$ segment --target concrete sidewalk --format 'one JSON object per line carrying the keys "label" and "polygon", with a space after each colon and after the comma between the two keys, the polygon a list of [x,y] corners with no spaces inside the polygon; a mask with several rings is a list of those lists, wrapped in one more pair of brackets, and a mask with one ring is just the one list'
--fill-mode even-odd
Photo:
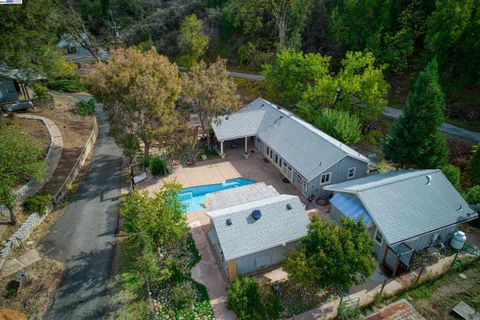
{"label": "concrete sidewalk", "polygon": [[212,252],[206,235],[202,228],[202,225],[200,221],[193,218],[193,215],[189,216],[189,225],[191,229],[191,233],[197,247],[201,256],[201,261],[191,270],[192,278],[196,281],[206,286],[214,314],[217,320],[224,320],[237,319],[233,312],[228,309],[226,305],[228,283],[223,278]]}

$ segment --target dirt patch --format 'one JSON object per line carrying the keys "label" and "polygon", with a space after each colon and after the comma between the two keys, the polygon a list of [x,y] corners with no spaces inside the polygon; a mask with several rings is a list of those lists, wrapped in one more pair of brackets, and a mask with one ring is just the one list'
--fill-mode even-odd
{"label": "dirt patch", "polygon": [[462,300],[474,308],[478,310],[480,309],[480,278],[480,260],[478,260],[461,273],[467,278],[463,279],[458,273],[451,273],[441,278],[437,281],[428,285],[428,290],[424,290],[424,295],[413,295],[415,298],[407,296],[417,310],[428,319],[446,320],[447,319],[457,319],[451,312],[452,308]]}
{"label": "dirt patch", "polygon": [[1,302],[0,307],[5,308],[14,309],[25,313],[29,315],[36,315],[36,319],[41,319],[50,306],[50,302],[54,294],[55,290],[62,278],[64,268],[62,263],[44,258],[22,270],[27,273],[29,279],[26,283],[18,292],[14,298],[4,299],[5,290],[7,283],[15,278],[15,275],[0,280],[0,290]]}
{"label": "dirt patch", "polygon": [[468,162],[470,158],[474,144],[467,140],[462,139],[447,135],[447,144],[449,151],[449,162],[454,165],[460,168],[461,174],[461,178],[462,186],[468,186],[469,184],[467,173]]}
{"label": "dirt patch", "polygon": [[41,147],[45,152],[45,156],[47,152],[51,142],[50,136],[48,131],[45,125],[42,121],[38,120],[30,119],[24,119],[19,117],[15,117],[15,122],[22,127],[24,131],[34,138],[37,142],[37,146]]}
{"label": "dirt patch", "polygon": [[47,109],[30,111],[37,115],[45,116],[55,122],[62,134],[64,145],[62,156],[52,177],[44,186],[44,190],[52,194],[56,192],[70,172],[72,168],[75,164],[89,137],[93,128],[93,116],[79,116],[72,111],[76,100],[71,97],[53,94],[54,102],[55,106],[54,109]]}

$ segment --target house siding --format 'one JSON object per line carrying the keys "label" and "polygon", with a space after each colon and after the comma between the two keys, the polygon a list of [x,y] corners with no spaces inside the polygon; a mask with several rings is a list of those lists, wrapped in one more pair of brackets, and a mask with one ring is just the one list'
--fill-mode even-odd
{"label": "house siding", "polygon": [[284,260],[286,252],[295,248],[295,242],[291,242],[284,246],[279,246],[269,249],[257,252],[234,260],[236,261],[237,273],[239,275],[243,275],[255,272],[261,270],[256,264],[256,259],[260,258],[269,257],[270,263],[264,267],[267,268],[278,265]]}
{"label": "house siding", "polygon": [[[323,190],[323,187],[348,180],[347,176],[349,168],[356,167],[355,174],[351,179],[354,179],[366,176],[367,172],[368,164],[364,162],[349,156],[347,156],[323,172],[318,176],[309,182],[298,173],[295,167],[292,167],[292,174],[289,173],[288,166],[292,166],[284,160],[276,151],[266,144],[259,138],[255,138],[255,146],[262,155],[271,162],[271,164],[292,182],[292,183],[300,193],[307,197],[314,196],[314,198],[320,195],[326,194],[330,194],[331,192]],[[332,172],[331,180],[328,184],[322,185],[320,183],[322,174]],[[277,155],[278,160],[276,164],[275,157]],[[271,158],[269,153],[271,149],[272,156]],[[279,166],[281,160],[282,165]]]}
{"label": "house siding", "polygon": [[[333,192],[322,190],[325,186],[338,183],[349,180],[363,177],[367,175],[368,164],[364,162],[349,156],[347,156],[329,168],[325,170],[318,176],[312,180],[308,184],[308,195],[312,195],[316,196],[330,194]],[[331,172],[331,179],[329,183],[321,185],[321,178],[322,174]],[[348,170],[353,167],[356,167],[355,174],[352,178],[348,179]]]}

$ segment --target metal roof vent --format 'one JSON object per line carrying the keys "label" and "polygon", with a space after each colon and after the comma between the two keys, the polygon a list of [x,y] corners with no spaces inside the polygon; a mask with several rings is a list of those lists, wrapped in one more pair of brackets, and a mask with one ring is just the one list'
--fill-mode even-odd
{"label": "metal roof vent", "polygon": [[460,205],[457,210],[457,211],[461,211],[463,207],[463,204],[460,204]]}
{"label": "metal roof vent", "polygon": [[253,219],[255,220],[259,220],[261,218],[262,214],[260,210],[256,209],[257,210],[253,210],[251,216],[252,214]]}
{"label": "metal roof vent", "polygon": [[232,222],[230,218],[226,219],[226,224],[227,226],[231,226],[232,224]]}
{"label": "metal roof vent", "polygon": [[434,179],[430,176],[432,175],[427,175],[426,177],[427,181],[426,185],[430,185],[432,180]]}
{"label": "metal roof vent", "polygon": [[291,210],[292,208],[291,204],[289,202],[286,206],[287,211],[288,210]]}

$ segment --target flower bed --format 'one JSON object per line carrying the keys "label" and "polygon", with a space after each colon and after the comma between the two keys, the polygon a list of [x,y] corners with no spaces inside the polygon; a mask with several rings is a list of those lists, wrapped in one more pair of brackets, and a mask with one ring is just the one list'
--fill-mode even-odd
{"label": "flower bed", "polygon": [[168,264],[168,257],[172,257],[177,264],[179,274],[170,281],[157,288],[152,288],[152,303],[157,319],[180,319],[185,320],[210,319],[214,320],[215,318],[209,302],[208,294],[204,286],[192,280],[190,273],[191,268],[200,261],[200,256],[192,238],[189,234],[171,246],[159,248],[158,253],[160,257],[160,266]]}

